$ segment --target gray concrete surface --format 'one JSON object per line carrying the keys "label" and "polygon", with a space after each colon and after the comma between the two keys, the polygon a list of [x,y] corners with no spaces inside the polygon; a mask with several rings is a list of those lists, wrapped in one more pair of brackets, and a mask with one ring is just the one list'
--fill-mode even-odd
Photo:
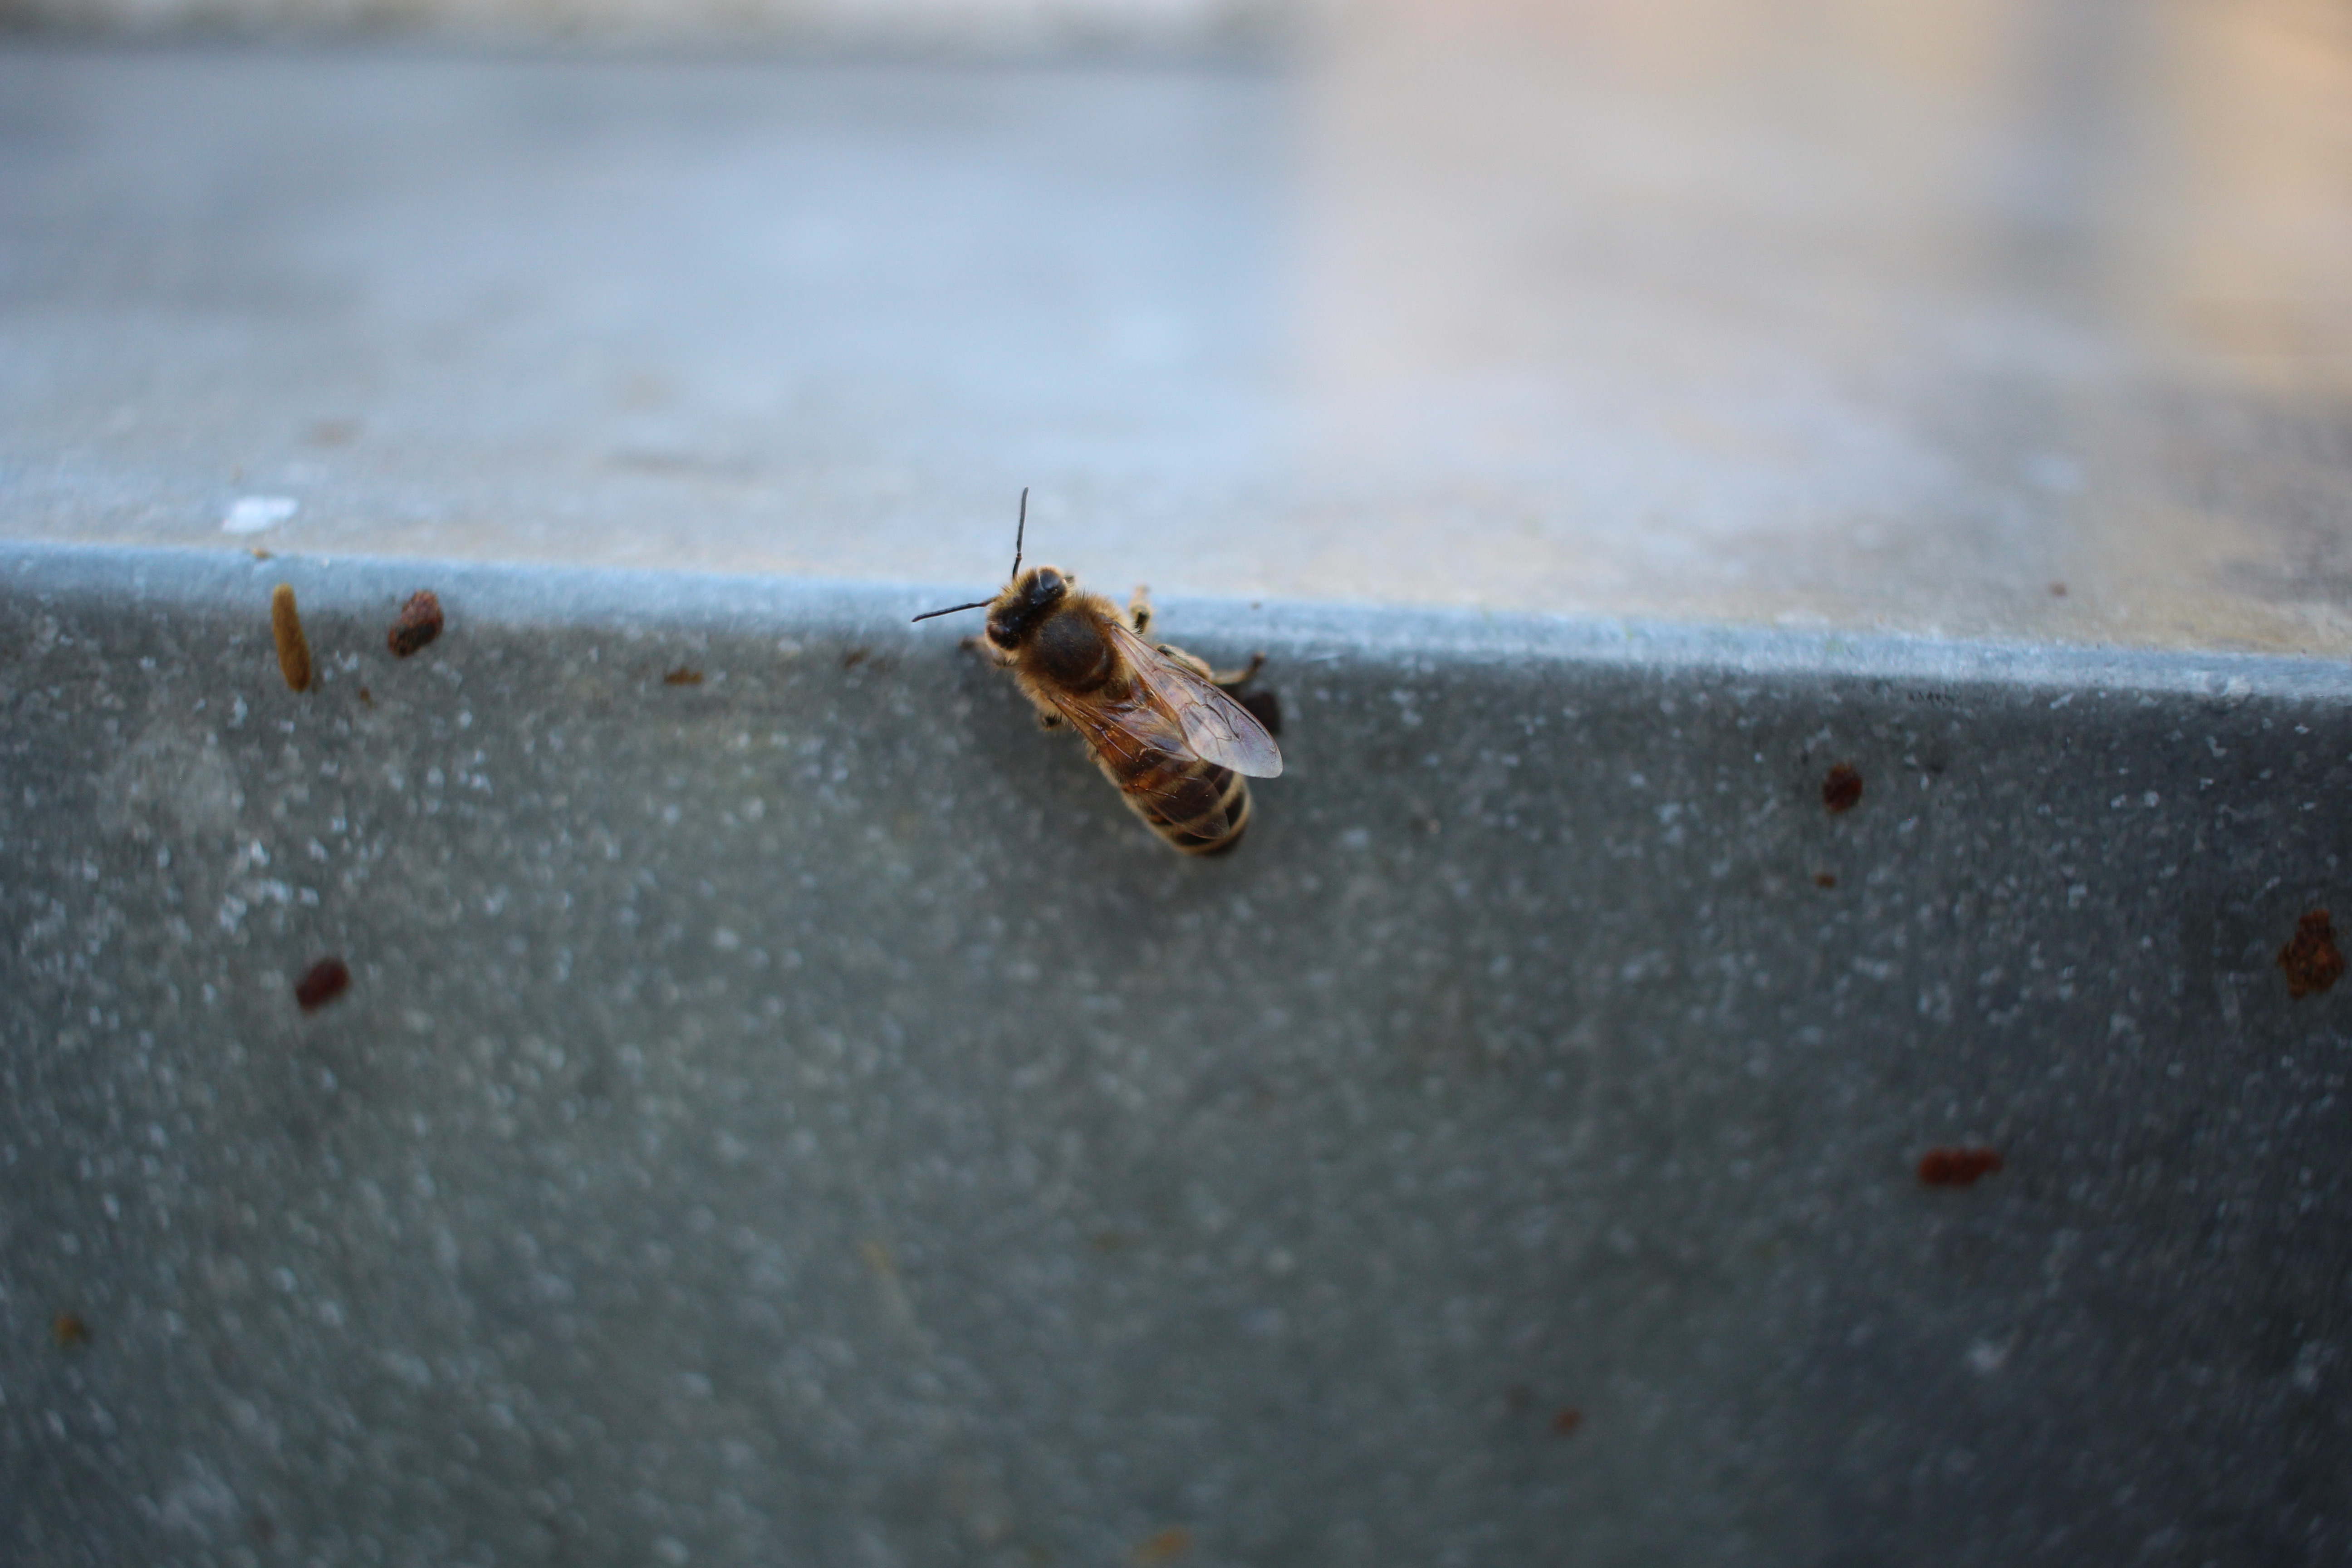
{"label": "gray concrete surface", "polygon": [[895,48],[999,57],[1049,49],[1193,51],[1261,47],[1300,31],[1307,7],[1294,0],[4,0],[0,19],[46,30],[142,40],[188,36],[348,37],[425,37],[477,47],[557,41],[598,48],[699,47]]}
{"label": "gray concrete surface", "polygon": [[[2313,907],[2347,915],[2352,397],[2352,35],[2329,6],[1699,0],[1550,7],[1462,1],[1341,7],[1283,65],[466,57],[425,47],[110,49],[20,36],[0,47],[0,1547],[9,1563],[1217,1564],[2336,1563],[2352,1554],[2348,987],[2294,998],[2274,957]],[[1233,859],[1179,861],[941,626],[904,618],[996,583],[1020,486],[1035,486],[1032,550],[1114,589],[1150,579],[1171,637],[1221,660],[1265,648],[1289,764]],[[322,677],[299,698],[275,673],[267,598],[297,586]],[[1967,1190],[1923,1187],[1917,1160],[1944,1144],[1997,1146],[2005,1168]],[[442,641],[395,663],[384,626],[426,584],[448,605]],[[350,961],[352,991],[306,1016],[293,981],[324,953]],[[1865,782],[1843,816],[1820,792],[1839,762]]]}
{"label": "gray concrete surface", "polygon": [[2352,277],[2352,39],[2340,7],[2294,0],[1982,0],[1893,10],[1841,0],[1615,0],[1562,8],[1465,0],[1334,7],[1327,33],[1278,70],[1150,63],[1003,67],[460,56],[417,47],[117,51],[24,38],[0,48],[0,536],[236,548],[257,539],[221,530],[243,498],[294,503],[259,541],[295,550],[989,584],[1001,572],[1013,496],[1034,485],[1040,546],[1078,569],[1177,591],[2110,645],[2350,655]]}
{"label": "gray concrete surface", "polygon": [[[2352,1552],[2352,1191],[2347,1173],[2351,984],[2295,1000],[2273,958],[2315,903],[2345,910],[2352,683],[2342,664],[1170,598],[1166,633],[1220,660],[1265,648],[1289,764],[1234,858],[1181,860],[941,625],[904,624],[941,592],[685,575],[14,545],[0,554],[0,1555],[23,1565],[142,1563],[2326,1563]],[[297,586],[322,680],[299,698],[277,676],[266,606],[277,581]],[[1914,1163],[1949,1143],[1995,1145],[2006,1168],[1968,1190],[1923,1188]],[[382,640],[398,604],[429,584],[448,609],[443,638],[404,663]],[[324,952],[350,961],[350,994],[306,1017],[290,986]],[[1865,780],[1853,811],[1824,811],[1823,775],[1847,761]]]}

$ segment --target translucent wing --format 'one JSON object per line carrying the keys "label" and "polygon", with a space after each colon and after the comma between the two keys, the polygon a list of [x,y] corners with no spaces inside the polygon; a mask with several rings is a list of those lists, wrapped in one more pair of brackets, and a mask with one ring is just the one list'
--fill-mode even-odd
{"label": "translucent wing", "polygon": [[1135,765],[1153,752],[1182,757],[1192,750],[1180,724],[1144,692],[1139,692],[1120,700],[1106,700],[1097,692],[1078,696],[1048,685],[1044,694],[1096,750],[1114,763]]}
{"label": "translucent wing", "polygon": [[[1163,710],[1150,689],[1138,686],[1118,700],[1104,700],[1097,692],[1077,697],[1048,686],[1044,693],[1066,719],[1114,769],[1121,789],[1132,797],[1151,801],[1170,810],[1181,809],[1188,803],[1193,785],[1181,761],[1192,753],[1180,723]],[[1171,759],[1168,764],[1153,765],[1155,758]]]}
{"label": "translucent wing", "polygon": [[1257,720],[1208,679],[1168,658],[1125,626],[1112,620],[1106,628],[1135,674],[1141,697],[1180,729],[1185,749],[1195,756],[1248,777],[1272,778],[1281,774],[1284,764],[1277,746]]}

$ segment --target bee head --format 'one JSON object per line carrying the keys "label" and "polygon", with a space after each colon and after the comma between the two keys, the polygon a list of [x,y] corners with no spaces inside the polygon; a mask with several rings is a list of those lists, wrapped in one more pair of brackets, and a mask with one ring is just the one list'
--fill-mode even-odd
{"label": "bee head", "polygon": [[1053,567],[1038,567],[1024,574],[1021,570],[1028,489],[1024,487],[1016,526],[1016,547],[1008,587],[992,599],[951,605],[911,617],[915,623],[974,608],[989,609],[988,636],[1001,649],[1013,650],[1054,609],[1075,582]]}
{"label": "bee head", "polygon": [[1018,577],[991,605],[986,635],[999,647],[1010,650],[1019,646],[1066,599],[1074,580],[1052,566],[1039,566]]}

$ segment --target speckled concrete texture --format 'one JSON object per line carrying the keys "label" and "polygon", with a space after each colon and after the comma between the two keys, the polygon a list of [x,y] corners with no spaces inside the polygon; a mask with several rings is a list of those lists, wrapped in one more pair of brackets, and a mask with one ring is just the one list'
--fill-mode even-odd
{"label": "speckled concrete texture", "polygon": [[[1220,661],[1265,648],[1289,764],[1236,856],[1202,864],[1171,855],[943,624],[905,626],[936,590],[15,545],[0,557],[0,1556],[14,1563],[1208,1564],[2327,1563],[2352,1550],[2352,1194],[2345,1177],[2352,985],[2293,998],[2273,957],[2315,905],[2345,910],[2352,677],[2336,664],[2111,655],[1170,599],[1164,633]],[[278,581],[296,586],[320,675],[299,697],[278,677],[267,605]],[[431,586],[447,609],[440,640],[395,662],[383,633],[410,592]],[[2004,1166],[1969,1188],[1922,1186],[1914,1167],[1942,1145],[1997,1148]],[[322,955],[348,961],[352,989],[305,1016],[293,983]],[[1833,816],[1821,792],[1843,762],[1864,793]]]}

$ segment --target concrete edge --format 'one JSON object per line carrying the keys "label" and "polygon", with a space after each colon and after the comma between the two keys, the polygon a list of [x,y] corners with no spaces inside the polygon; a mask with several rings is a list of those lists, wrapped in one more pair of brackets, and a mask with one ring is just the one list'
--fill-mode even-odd
{"label": "concrete edge", "polygon": [[[1224,658],[1254,648],[1291,663],[1496,666],[1559,663],[1780,681],[1885,681],[1933,689],[1996,688],[2064,703],[2082,693],[2352,702],[2352,662],[2248,654],[2000,643],[1819,630],[1493,613],[1467,609],[1175,596],[1159,599],[1167,636]],[[434,588],[455,625],[476,616],[508,626],[825,637],[948,646],[978,629],[978,615],[910,625],[913,615],[979,595],[985,587],[380,557],[230,554],[217,550],[0,542],[0,594],[121,610],[253,607],[257,634],[266,630],[269,588],[291,583],[306,613],[391,617],[415,589]]]}

